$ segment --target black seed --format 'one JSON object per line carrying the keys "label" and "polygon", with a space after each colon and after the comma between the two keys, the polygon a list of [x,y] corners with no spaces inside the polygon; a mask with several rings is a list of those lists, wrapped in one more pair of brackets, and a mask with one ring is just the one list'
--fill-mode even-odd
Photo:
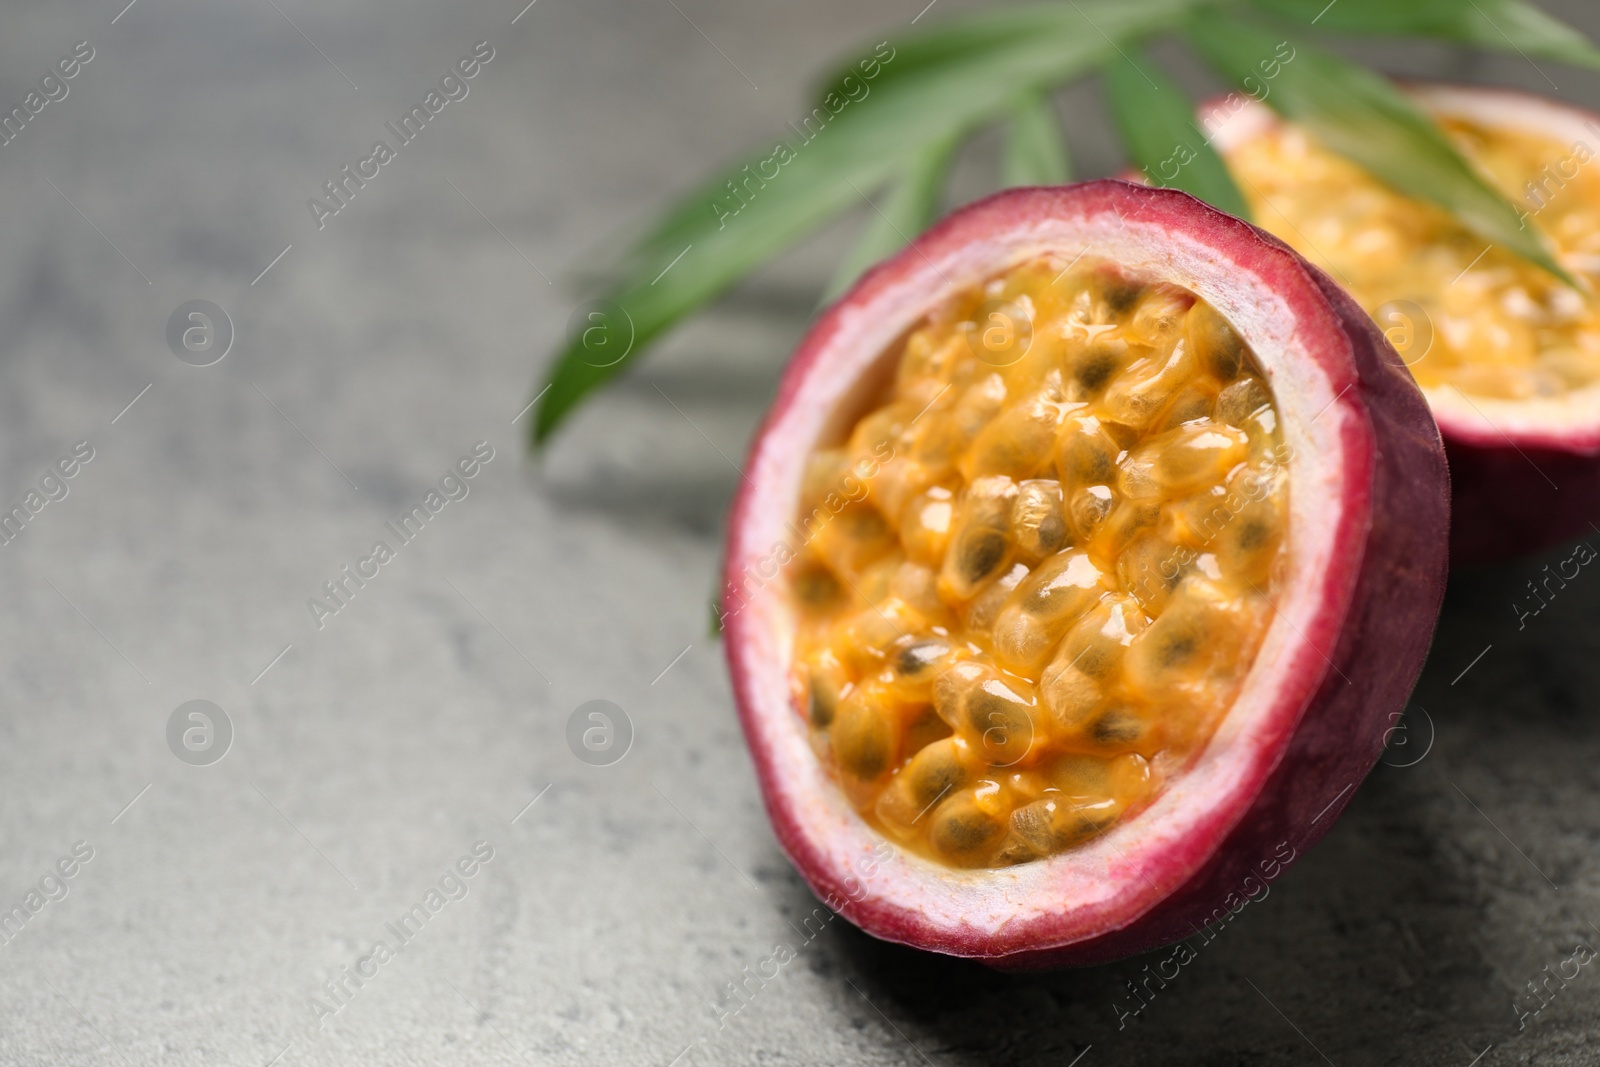
{"label": "black seed", "polygon": [[1115,477],[1115,456],[1112,450],[1093,440],[1080,440],[1073,445],[1068,455],[1070,472],[1080,484],[1109,484]]}
{"label": "black seed", "polygon": [[963,540],[959,560],[960,572],[967,582],[974,584],[989,576],[1002,563],[1006,550],[1006,540],[1002,534],[993,530],[981,530],[968,534]]}
{"label": "black seed", "polygon": [[1069,655],[1079,671],[1091,677],[1097,677],[1105,673],[1115,665],[1120,646],[1095,634],[1091,634],[1079,642],[1071,642],[1064,652]]}
{"label": "black seed", "polygon": [[800,601],[809,607],[816,608],[824,607],[833,603],[841,592],[839,584],[832,574],[819,567],[809,567],[796,574],[794,586],[796,594]]}
{"label": "black seed", "polygon": [[887,768],[889,757],[889,746],[887,737],[873,724],[863,726],[859,724],[852,734],[836,739],[835,748],[843,768],[861,779],[874,779]]}
{"label": "black seed", "polygon": [[1118,314],[1123,314],[1129,311],[1139,299],[1142,290],[1139,286],[1118,280],[1108,280],[1104,286],[1104,297],[1109,307]]}
{"label": "black seed", "polygon": [[1124,744],[1136,740],[1142,731],[1139,722],[1127,713],[1118,711],[1110,711],[1098,718],[1091,728],[1091,735],[1095,741],[1105,744]]}
{"label": "black seed", "polygon": [[969,694],[966,703],[966,708],[969,721],[980,732],[999,722],[1005,722],[1008,716],[1009,706],[1007,702],[981,688]]}
{"label": "black seed", "polygon": [[981,847],[995,836],[998,827],[988,816],[977,810],[969,810],[947,815],[940,820],[937,830],[938,845],[947,851],[961,853],[971,852]]}
{"label": "black seed", "polygon": [[873,708],[851,701],[845,707],[832,726],[833,746],[841,768],[861,779],[869,780],[877,777],[888,768],[893,740],[888,722]]}
{"label": "black seed", "polygon": [[809,717],[812,724],[819,729],[826,729],[833,722],[836,710],[836,702],[834,694],[825,691],[814,683],[810,689],[809,706]]}
{"label": "black seed", "polygon": [[989,756],[1003,758],[1010,756],[1030,744],[1033,736],[1033,723],[1025,709],[992,693],[980,689],[968,696],[966,711],[971,728],[978,734],[981,745]]}
{"label": "black seed", "polygon": [[1244,523],[1240,526],[1236,540],[1237,547],[1241,550],[1248,552],[1256,550],[1266,544],[1269,538],[1270,534],[1266,524],[1257,520],[1252,520]]}
{"label": "black seed", "polygon": [[1198,647],[1198,635],[1191,631],[1185,631],[1175,634],[1167,635],[1158,646],[1158,661],[1162,667],[1173,667],[1181,664],[1194,655]]}
{"label": "black seed", "polygon": [[847,534],[856,540],[877,540],[887,535],[888,527],[885,519],[874,507],[865,506],[845,512]]}
{"label": "black seed", "polygon": [[1211,349],[1208,354],[1211,372],[1223,381],[1230,381],[1238,375],[1242,362],[1244,347],[1242,340],[1230,327],[1224,327],[1224,332],[1217,347]]}
{"label": "black seed", "polygon": [[932,803],[949,791],[960,787],[966,779],[966,773],[952,753],[945,752],[927,764],[919,767],[917,776],[911,783],[912,792],[919,804],[926,805]]}
{"label": "black seed", "polygon": [[1038,525],[1037,532],[1039,547],[1048,552],[1054,552],[1064,543],[1066,533],[1065,522],[1059,513],[1051,513]]}
{"label": "black seed", "polygon": [[914,676],[923,672],[936,663],[948,650],[949,646],[939,641],[930,640],[915,643],[902,648],[896,656],[895,667],[900,674],[907,676]]}
{"label": "black seed", "polygon": [[1084,351],[1073,362],[1073,374],[1077,381],[1086,389],[1092,391],[1100,389],[1109,379],[1118,367],[1118,359],[1115,353],[1103,346]]}

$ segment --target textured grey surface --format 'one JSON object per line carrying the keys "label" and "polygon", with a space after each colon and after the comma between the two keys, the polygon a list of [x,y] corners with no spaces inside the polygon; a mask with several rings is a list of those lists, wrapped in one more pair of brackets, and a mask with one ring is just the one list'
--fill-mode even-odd
{"label": "textured grey surface", "polygon": [[[817,906],[776,848],[759,806],[717,646],[703,637],[721,520],[737,457],[845,233],[831,230],[759,276],[583,414],[540,469],[522,460],[516,416],[574,301],[560,283],[587,249],[801,109],[806,76],[824,59],[922,5],[538,2],[514,25],[522,0],[325,5],[299,0],[73,2],[0,10],[0,100],[7,108],[80,39],[97,55],[0,158],[0,503],[16,502],[75,441],[89,440],[95,457],[0,555],[0,902],[20,901],[81,840],[94,855],[0,952],[0,1062],[7,1064],[984,1064],[1462,1064],[1586,1063],[1600,1018],[1600,977],[1586,967],[1520,1035],[1511,998],[1600,924],[1600,733],[1592,706],[1600,580],[1587,572],[1520,632],[1511,605],[1543,560],[1457,578],[1418,703],[1437,726],[1436,743],[1415,767],[1378,768],[1335,831],[1119,1031],[1116,1009],[1147,959],[1043,977],[1012,977],[875,943],[840,922],[804,925]],[[304,203],[482,39],[497,51],[464,100],[452,104],[319,233]],[[480,439],[497,451],[472,486],[318,631],[305,604]],[[480,840],[494,855],[400,952],[342,1000],[326,992]],[[168,313],[193,297],[222,304],[238,334],[224,361],[200,370],[175,360],[163,337]],[[636,732],[631,752],[608,768],[580,763],[564,741],[572,709],[595,697],[623,706]],[[236,735],[220,763],[189,767],[167,750],[168,716],[194,698],[222,706]],[[1549,91],[1544,75],[1514,57],[1487,62],[1406,45],[1377,52],[1393,69],[1480,76]],[[1090,87],[1063,104],[1084,172],[1114,168]],[[726,992],[782,945],[796,954],[736,1015]],[[1600,103],[1600,78],[1545,66],[1566,97]],[[961,189],[980,192],[993,166],[983,141],[962,161]],[[1594,34],[1600,19],[1571,0],[1565,13]]]}

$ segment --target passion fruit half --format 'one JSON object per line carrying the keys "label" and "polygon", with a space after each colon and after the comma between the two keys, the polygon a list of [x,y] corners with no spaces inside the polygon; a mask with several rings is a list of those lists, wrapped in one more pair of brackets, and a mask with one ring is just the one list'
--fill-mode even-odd
{"label": "passion fruit half", "polygon": [[795,354],[751,451],[731,518],[723,616],[738,709],[777,839],[815,893],[877,937],[1012,968],[1096,962],[1186,937],[1236,907],[1262,868],[1302,852],[1326,831],[1375,762],[1421,668],[1444,590],[1449,502],[1443,447],[1418,387],[1369,317],[1329,279],[1276,239],[1183,193],[1110,180],[1004,192],[956,212],[864,278],[818,320]]}
{"label": "passion fruit half", "polygon": [[[1221,151],[1259,223],[1337,279],[1380,324],[1419,382],[1443,433],[1453,477],[1453,557],[1464,562],[1506,558],[1568,540],[1600,519],[1600,306],[1591,295],[1600,273],[1600,117],[1540,97],[1499,89],[1414,84],[1407,91],[1494,186],[1520,208],[1524,225],[1540,231],[1561,266],[1591,288],[1588,295],[1469,231],[1439,208],[1396,192],[1258,103],[1212,121],[1213,144]],[[1202,109],[1203,118],[1233,111],[1220,105]]]}

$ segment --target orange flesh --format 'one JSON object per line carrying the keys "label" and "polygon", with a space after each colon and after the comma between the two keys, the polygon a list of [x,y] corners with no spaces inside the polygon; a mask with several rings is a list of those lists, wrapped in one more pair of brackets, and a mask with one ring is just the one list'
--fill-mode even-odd
{"label": "orange flesh", "polygon": [[1085,842],[1146,806],[1207,742],[1248,671],[1270,616],[1287,520],[1286,460],[1272,395],[1253,355],[1222,317],[1183,288],[1126,277],[1109,265],[1073,265],[1045,256],[945,302],[911,330],[894,354],[895,378],[845,436],[810,456],[797,526],[806,542],[787,573],[798,624],[793,688],[818,752],[860,814],[894,842],[953,867],[1001,866],[1045,857]]}
{"label": "orange flesh", "polygon": [[[1440,209],[1397,193],[1353,163],[1319,146],[1302,130],[1282,123],[1224,153],[1258,222],[1333,276],[1374,316],[1424,389],[1453,386],[1470,395],[1509,399],[1556,396],[1600,380],[1600,307],[1532,264],[1466,230]],[[1439,123],[1455,144],[1543,235],[1563,266],[1592,285],[1600,284],[1600,168],[1587,144],[1566,145],[1542,136],[1443,118]]]}

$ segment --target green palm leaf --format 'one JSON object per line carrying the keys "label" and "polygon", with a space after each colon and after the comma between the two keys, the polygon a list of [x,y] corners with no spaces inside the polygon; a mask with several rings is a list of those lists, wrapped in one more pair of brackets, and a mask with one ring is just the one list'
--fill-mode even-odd
{"label": "green palm leaf", "polygon": [[823,303],[830,302],[847,290],[866,269],[903,247],[924,230],[938,214],[939,197],[957,139],[953,137],[933,142],[910,160],[887,198],[876,201],[862,193],[871,210],[867,226],[857,244],[836,271],[824,294]]}
{"label": "green palm leaf", "polygon": [[1340,0],[1330,6],[1325,0],[1253,0],[1258,7],[1331,31],[1428,37],[1486,47],[1593,68],[1600,68],[1600,52],[1582,34],[1523,0]]}
{"label": "green palm leaf", "polygon": [[1172,83],[1147,63],[1139,49],[1129,46],[1120,60],[1109,63],[1106,73],[1111,112],[1134,161],[1151,184],[1182,189],[1240,218],[1250,218],[1248,207],[1225,164],[1195,123],[1195,105]]}
{"label": "green palm leaf", "polygon": [[1441,206],[1484,239],[1510,249],[1571,285],[1577,284],[1555,261],[1536,232],[1522,227],[1518,213],[1456,149],[1438,128],[1388,80],[1329,54],[1296,42],[1292,58],[1280,62],[1276,55],[1282,38],[1218,14],[1194,22],[1189,35],[1203,53],[1224,75],[1239,83],[1262,76],[1261,63],[1270,60],[1276,70],[1266,102],[1290,121],[1302,126],[1332,150],[1352,160],[1401,193]]}
{"label": "green palm leaf", "polygon": [[557,359],[533,423],[533,441],[540,444],[587,394],[616,375],[673,324],[719,295],[742,276],[882,184],[931,142],[959,137],[1011,104],[1020,94],[1092,69],[1116,51],[1115,39],[1163,26],[1193,6],[1193,0],[1145,0],[1139,3],[1084,0],[1058,14],[1051,30],[873,85],[867,95],[832,114],[812,112],[792,125],[787,138],[688,196],[640,245],[624,265],[624,279],[607,297],[621,309],[617,329],[625,328],[631,341],[622,359],[596,359],[580,335],[570,338]]}
{"label": "green palm leaf", "polygon": [[1004,187],[1064,184],[1071,180],[1070,159],[1057,116],[1049,95],[1043,92],[1031,92],[1019,99],[1012,107],[1001,175]]}

